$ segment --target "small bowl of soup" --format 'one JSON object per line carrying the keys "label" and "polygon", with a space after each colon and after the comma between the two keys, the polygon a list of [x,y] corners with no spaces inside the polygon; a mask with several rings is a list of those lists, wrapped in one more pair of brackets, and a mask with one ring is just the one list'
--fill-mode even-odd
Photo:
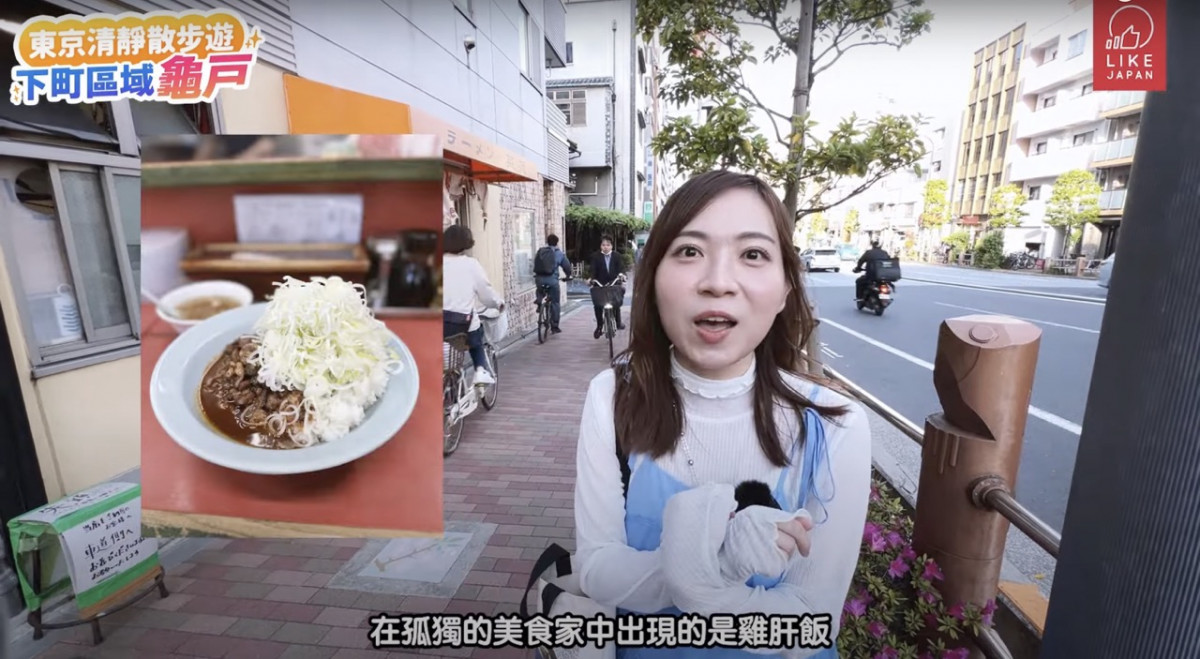
{"label": "small bowl of soup", "polygon": [[253,304],[253,293],[249,288],[237,282],[220,280],[212,280],[193,283],[182,286],[169,292],[161,298],[160,305],[156,310],[159,317],[181,334],[187,330],[221,313]]}

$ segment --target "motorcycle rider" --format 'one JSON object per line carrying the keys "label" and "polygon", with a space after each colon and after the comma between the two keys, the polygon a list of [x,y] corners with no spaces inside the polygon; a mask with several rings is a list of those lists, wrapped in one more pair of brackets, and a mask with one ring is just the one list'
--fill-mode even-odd
{"label": "motorcycle rider", "polygon": [[863,272],[864,266],[867,266],[867,271],[856,280],[856,302],[863,299],[867,285],[874,274],[870,267],[872,262],[892,259],[888,252],[880,248],[880,243],[878,239],[871,240],[871,248],[864,252],[859,259],[853,272]]}

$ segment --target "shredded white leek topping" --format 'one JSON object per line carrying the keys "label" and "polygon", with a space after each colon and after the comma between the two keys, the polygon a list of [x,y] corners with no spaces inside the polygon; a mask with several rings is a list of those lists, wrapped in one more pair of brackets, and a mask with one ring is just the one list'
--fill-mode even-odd
{"label": "shredded white leek topping", "polygon": [[389,347],[390,334],[383,323],[373,316],[366,304],[364,288],[337,277],[314,277],[309,283],[285,276],[254,329],[260,345],[250,359],[259,367],[258,380],[273,391],[297,390],[303,393],[303,410],[294,406],[274,412],[268,420],[269,427],[279,435],[292,421],[303,420],[300,430],[293,430],[289,436],[297,445],[305,447],[342,438],[363,421],[368,408],[384,394],[390,377],[403,369],[397,353]]}

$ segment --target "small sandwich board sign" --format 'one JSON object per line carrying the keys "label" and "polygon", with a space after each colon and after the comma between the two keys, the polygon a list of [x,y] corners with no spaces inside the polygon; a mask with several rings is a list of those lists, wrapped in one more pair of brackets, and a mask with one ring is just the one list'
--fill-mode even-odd
{"label": "small sandwich board sign", "polygon": [[[9,521],[8,526],[16,560],[18,576],[25,602],[30,610],[38,610],[50,597],[70,586],[82,615],[89,618],[161,572],[156,538],[143,539],[141,531],[141,492],[139,484],[114,482],[95,486],[24,514]],[[40,563],[40,578],[36,584],[33,567],[35,555]]]}

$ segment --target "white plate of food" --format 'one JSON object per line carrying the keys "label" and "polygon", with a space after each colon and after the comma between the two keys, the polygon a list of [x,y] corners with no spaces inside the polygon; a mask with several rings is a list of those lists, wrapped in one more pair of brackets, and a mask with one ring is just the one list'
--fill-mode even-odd
{"label": "white plate of food", "polygon": [[278,286],[270,302],[236,308],[210,317],[172,341],[152,371],[149,396],[155,416],[168,435],[185,450],[208,462],[242,472],[271,475],[308,473],[333,468],[364,457],[391,440],[412,415],[419,389],[419,373],[410,350],[367,308],[362,288],[335,277],[304,282],[289,278]]}

